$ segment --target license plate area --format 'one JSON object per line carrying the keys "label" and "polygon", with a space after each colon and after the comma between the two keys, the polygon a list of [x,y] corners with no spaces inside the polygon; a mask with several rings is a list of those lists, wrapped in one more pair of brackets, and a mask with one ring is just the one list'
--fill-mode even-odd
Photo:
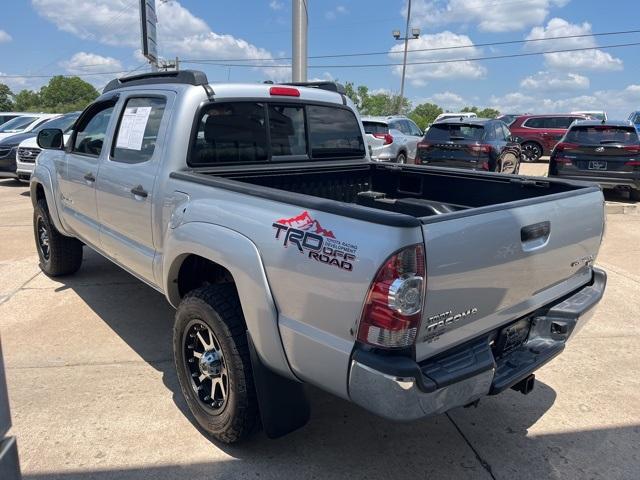
{"label": "license plate area", "polygon": [[526,340],[529,334],[531,323],[531,318],[524,318],[502,328],[495,339],[493,347],[494,357],[500,358],[510,353],[521,346]]}
{"label": "license plate area", "polygon": [[588,169],[593,170],[606,170],[607,168],[607,162],[605,161],[599,161],[595,160],[593,161],[589,161],[588,165]]}

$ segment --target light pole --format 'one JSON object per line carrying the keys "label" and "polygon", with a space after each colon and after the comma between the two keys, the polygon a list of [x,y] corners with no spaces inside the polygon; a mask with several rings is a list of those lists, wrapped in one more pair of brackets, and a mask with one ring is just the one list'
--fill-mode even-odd
{"label": "light pole", "polygon": [[395,39],[400,41],[404,41],[404,52],[400,95],[398,102],[397,113],[401,113],[401,110],[404,97],[404,89],[407,59],[408,41],[411,40],[418,39],[420,35],[420,28],[411,28],[411,37],[409,37],[409,32],[411,9],[411,0],[408,0],[407,18],[406,23],[405,36],[401,38],[401,34],[400,30],[394,30],[392,34]]}
{"label": "light pole", "polygon": [[307,82],[307,41],[308,19],[308,0],[293,0],[292,5],[292,60],[292,78],[293,82]]}

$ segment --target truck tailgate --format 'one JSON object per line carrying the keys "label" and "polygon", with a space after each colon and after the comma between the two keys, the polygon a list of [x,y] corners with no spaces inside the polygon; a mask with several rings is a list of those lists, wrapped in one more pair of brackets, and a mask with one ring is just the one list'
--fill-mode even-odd
{"label": "truck tailgate", "polygon": [[444,218],[425,219],[423,230],[426,248],[427,275],[425,308],[416,344],[416,359],[420,361],[441,351],[507,324],[582,286],[591,280],[591,267],[600,247],[604,224],[604,199],[600,191],[591,191],[558,198],[553,194],[543,203],[508,207]]}

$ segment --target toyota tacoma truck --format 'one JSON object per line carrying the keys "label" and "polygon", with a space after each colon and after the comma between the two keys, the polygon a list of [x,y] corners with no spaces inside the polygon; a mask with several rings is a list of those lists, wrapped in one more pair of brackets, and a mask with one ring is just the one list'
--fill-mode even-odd
{"label": "toyota tacoma truck", "polygon": [[567,341],[585,324],[603,294],[607,275],[593,266],[601,243],[605,221],[603,196],[599,187],[586,183],[423,166],[374,163],[369,158],[358,113],[339,84],[210,84],[202,71],[148,73],[112,81],[78,119],[66,143],[60,130],[44,129],[37,138],[42,151],[30,181],[34,232],[41,270],[49,276],[70,275],[81,267],[84,246],[93,249],[166,296],[176,312],[172,338],[175,367],[184,397],[199,426],[222,442],[238,442],[262,425],[268,437],[278,437],[304,425],[310,416],[306,385],[313,385],[388,419],[411,421],[477,402],[480,398],[513,388],[527,394],[534,385],[533,372],[563,351]]}

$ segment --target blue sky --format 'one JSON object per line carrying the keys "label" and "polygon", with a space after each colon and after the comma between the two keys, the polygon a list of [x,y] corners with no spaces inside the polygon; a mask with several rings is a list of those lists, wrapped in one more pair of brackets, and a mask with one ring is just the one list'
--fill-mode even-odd
{"label": "blue sky", "polygon": [[[491,106],[503,111],[523,112],[564,111],[578,109],[605,109],[618,118],[640,107],[640,46],[634,46],[496,60],[408,66],[406,94],[414,104],[430,100],[452,111],[466,105]],[[640,33],[532,42],[512,45],[478,46],[486,43],[640,29],[640,2],[635,0],[413,0],[412,26],[422,29],[420,39],[409,42],[410,50],[475,45],[465,49],[410,52],[409,62],[433,61],[640,42]],[[138,0],[34,0],[6,2],[0,22],[0,80],[15,89],[40,87],[50,74],[79,74],[99,88],[118,72],[147,69],[139,52]],[[287,80],[291,70],[275,66],[289,63],[291,47],[291,2],[286,0],[223,1],[219,0],[157,0],[160,55],[169,58],[177,56],[184,60],[237,59],[259,67],[232,67],[185,63],[182,67],[206,70],[211,81]],[[309,77],[333,79],[365,84],[372,90],[399,91],[400,84],[399,67],[339,68],[334,65],[399,63],[402,45],[393,39],[391,30],[404,27],[405,1],[309,0],[309,56],[380,51],[382,55],[309,60]]]}

